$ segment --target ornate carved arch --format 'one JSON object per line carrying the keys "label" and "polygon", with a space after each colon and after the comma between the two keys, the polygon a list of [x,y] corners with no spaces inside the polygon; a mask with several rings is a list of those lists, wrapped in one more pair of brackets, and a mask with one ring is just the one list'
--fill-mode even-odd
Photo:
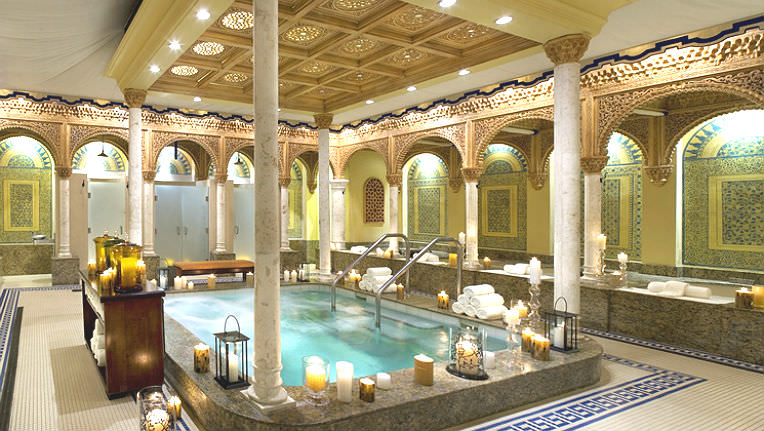
{"label": "ornate carved arch", "polygon": [[225,137],[225,146],[224,161],[227,163],[235,153],[245,147],[254,145],[254,140],[252,139]]}
{"label": "ornate carved arch", "polygon": [[177,141],[186,141],[194,143],[200,146],[210,156],[211,162],[217,167],[226,168],[219,163],[219,155],[217,149],[219,138],[214,136],[170,132],[156,131],[151,134],[152,138],[151,152],[149,170],[155,170],[159,155],[163,148]]}
{"label": "ornate carved arch", "polygon": [[[286,159],[285,167],[290,167],[296,158],[307,152],[314,151],[312,152],[318,153],[318,147],[314,145],[288,143],[288,155]],[[330,160],[329,162],[331,171],[335,178],[341,178],[338,174],[336,167],[336,162],[333,158],[333,149],[334,148],[330,147]]]}
{"label": "ornate carved arch", "polygon": [[[0,119],[0,140],[15,136],[26,136],[35,139],[47,149],[53,160],[54,166],[59,167],[64,167],[71,166],[71,159],[61,158],[60,153],[64,151],[61,147],[60,132],[61,126],[59,123],[4,119]],[[68,159],[69,163],[63,163]]]}
{"label": "ornate carved arch", "polygon": [[466,123],[457,124],[398,136],[394,137],[394,146],[395,162],[392,173],[400,172],[407,158],[410,148],[419,140],[430,137],[440,137],[448,141],[455,146],[458,151],[464,164],[465,159]]}
{"label": "ornate carved arch", "polygon": [[646,165],[648,164],[647,160],[648,156],[647,148],[643,142],[641,138],[637,137],[637,135],[631,131],[627,131],[620,128],[616,128],[613,133],[619,133],[625,136],[630,139],[635,143],[642,153],[643,160],[643,164]]}
{"label": "ornate carved arch", "polygon": [[90,142],[100,139],[113,145],[119,148],[124,154],[128,154],[128,129],[95,126],[75,125],[70,125],[70,148],[68,156],[68,160],[72,160],[76,152],[83,146]]}
{"label": "ornate carved arch", "polygon": [[472,161],[474,166],[482,166],[483,160],[483,154],[488,146],[500,132],[504,128],[520,120],[531,119],[539,119],[543,120],[554,121],[554,112],[553,105],[532,110],[519,112],[474,121],[474,137],[473,144],[474,152]]}
{"label": "ornate carved arch", "polygon": [[[510,140],[495,140],[495,139],[489,142],[492,144],[499,144],[508,146],[513,148],[521,153],[526,160],[526,163],[530,163],[530,145],[529,141],[525,146],[516,141]],[[481,153],[477,153],[476,166],[481,169],[481,171],[485,169],[484,163],[485,159],[485,152],[488,146],[487,144]],[[530,141],[529,136],[523,136],[523,140]]]}
{"label": "ornate carved arch", "polygon": [[337,167],[343,178],[344,176],[344,172],[351,157],[357,152],[363,150],[371,150],[381,155],[385,164],[386,172],[389,170],[388,143],[388,139],[378,139],[380,140],[369,141],[351,145],[339,147],[335,147]]}

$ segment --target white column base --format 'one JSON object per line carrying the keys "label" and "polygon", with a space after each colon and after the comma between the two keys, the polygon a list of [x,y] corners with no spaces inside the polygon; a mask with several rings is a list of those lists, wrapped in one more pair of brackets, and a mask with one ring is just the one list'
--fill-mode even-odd
{"label": "white column base", "polygon": [[286,395],[286,400],[271,404],[266,404],[259,401],[256,396],[252,385],[246,389],[240,392],[251,401],[260,412],[266,413],[296,406],[296,401],[288,395]]}

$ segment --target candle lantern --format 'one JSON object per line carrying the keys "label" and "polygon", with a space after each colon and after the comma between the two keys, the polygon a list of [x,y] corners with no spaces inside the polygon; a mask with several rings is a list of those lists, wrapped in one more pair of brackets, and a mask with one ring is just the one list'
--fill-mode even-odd
{"label": "candle lantern", "polygon": [[104,271],[108,268],[105,244],[106,241],[111,239],[107,232],[104,232],[103,236],[96,237],[93,240],[95,246],[96,266],[96,272],[100,273]]}
{"label": "candle lantern", "polygon": [[329,381],[329,368],[330,362],[318,356],[313,355],[302,358],[303,367],[303,385],[305,388],[308,396],[306,400],[308,404],[315,406],[323,406],[329,403],[326,394]]}
{"label": "candle lantern", "polygon": [[449,307],[449,296],[443,289],[437,296],[437,307],[440,309],[448,309]]}
{"label": "candle lantern", "polygon": [[[240,326],[237,318],[232,315],[228,315],[224,321],[224,332],[213,334],[215,338],[216,365],[215,376],[215,380],[225,389],[244,387],[249,385],[248,366],[248,342],[249,338],[240,332]],[[237,326],[237,331],[227,331],[227,321],[232,317]]]}
{"label": "candle lantern", "polygon": [[168,407],[161,386],[150,386],[140,390],[137,395],[137,401],[139,408],[139,429],[142,431],[171,431],[175,430],[175,426],[176,416],[168,411]]}
{"label": "candle lantern", "polygon": [[139,281],[140,274],[138,264],[141,258],[142,247],[136,244],[130,243],[123,243],[113,247],[113,253],[117,261],[117,268],[118,280],[115,286],[115,290],[120,293],[139,291],[143,288]]}
{"label": "candle lantern", "polygon": [[489,375],[485,372],[484,359],[484,350],[486,343],[486,333],[484,329],[479,329],[476,327],[469,326],[456,329],[450,328],[449,333],[449,341],[450,351],[449,364],[445,369],[452,374],[464,378],[472,380],[483,380],[488,379]]}
{"label": "candle lantern", "polygon": [[205,373],[209,371],[209,355],[210,351],[209,346],[203,343],[198,343],[194,348],[194,368],[195,372],[200,373]]}
{"label": "candle lantern", "polygon": [[[563,297],[559,297],[555,302],[553,311],[544,312],[544,329],[545,338],[551,341],[551,349],[567,353],[578,351],[579,320],[578,314],[567,312],[567,300]],[[563,301],[564,309],[563,311],[558,310],[558,305],[561,300]]]}
{"label": "candle lantern", "polygon": [[116,249],[115,247],[125,242],[125,241],[120,238],[114,236],[108,238],[103,244],[106,261],[106,268],[116,268],[118,259],[116,253]]}

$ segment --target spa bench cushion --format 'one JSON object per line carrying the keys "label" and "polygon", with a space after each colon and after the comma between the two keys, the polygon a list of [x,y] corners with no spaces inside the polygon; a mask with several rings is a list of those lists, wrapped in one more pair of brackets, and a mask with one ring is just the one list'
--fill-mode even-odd
{"label": "spa bench cushion", "polygon": [[203,261],[181,262],[176,262],[172,265],[175,267],[177,276],[190,275],[240,273],[254,272],[254,262],[247,260],[217,260],[213,261]]}

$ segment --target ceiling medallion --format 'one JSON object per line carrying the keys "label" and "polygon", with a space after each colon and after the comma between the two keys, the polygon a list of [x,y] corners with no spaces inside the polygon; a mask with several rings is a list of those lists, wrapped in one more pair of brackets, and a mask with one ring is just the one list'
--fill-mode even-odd
{"label": "ceiling medallion", "polygon": [[306,73],[313,74],[321,74],[331,69],[331,66],[327,64],[314,61],[305,64],[301,66],[299,70]]}
{"label": "ceiling medallion", "polygon": [[428,25],[443,16],[443,14],[424,8],[418,6],[409,8],[402,13],[398,15],[393,19],[393,23],[398,26],[411,30],[417,30]]}
{"label": "ceiling medallion", "polygon": [[347,42],[342,46],[342,50],[348,53],[357,54],[369,51],[376,47],[378,43],[373,40],[362,38],[358,38]]}
{"label": "ceiling medallion", "polygon": [[198,73],[198,69],[196,67],[187,65],[179,65],[171,68],[170,71],[172,73],[179,76],[190,76],[194,75]]}
{"label": "ceiling medallion", "polygon": [[244,74],[238,73],[229,73],[224,76],[224,80],[233,83],[238,83],[246,81],[248,78],[248,76]]}
{"label": "ceiling medallion", "polygon": [[477,24],[471,23],[464,26],[458,28],[446,34],[445,37],[446,39],[454,41],[465,41],[475,39],[487,35],[490,31],[490,29],[484,26]]}
{"label": "ceiling medallion", "polygon": [[359,82],[368,80],[376,77],[378,76],[372,73],[360,71],[357,71],[346,75],[346,79]]}
{"label": "ceiling medallion", "polygon": [[415,49],[408,48],[399,51],[391,57],[391,61],[396,64],[405,66],[415,62],[423,58],[425,54]]}
{"label": "ceiling medallion", "polygon": [[310,25],[298,25],[291,28],[282,34],[282,38],[290,42],[306,45],[326,34],[327,30],[323,28]]}
{"label": "ceiling medallion", "polygon": [[222,44],[215,42],[201,42],[193,45],[193,50],[196,54],[204,56],[210,56],[217,55],[223,52],[225,48]]}
{"label": "ceiling medallion", "polygon": [[365,9],[380,3],[381,0],[334,0],[332,3],[333,7],[339,10],[350,11],[356,11]]}
{"label": "ceiling medallion", "polygon": [[225,27],[236,31],[251,29],[254,24],[254,17],[252,13],[247,11],[242,10],[238,10],[227,14],[223,16],[221,20],[221,24]]}

